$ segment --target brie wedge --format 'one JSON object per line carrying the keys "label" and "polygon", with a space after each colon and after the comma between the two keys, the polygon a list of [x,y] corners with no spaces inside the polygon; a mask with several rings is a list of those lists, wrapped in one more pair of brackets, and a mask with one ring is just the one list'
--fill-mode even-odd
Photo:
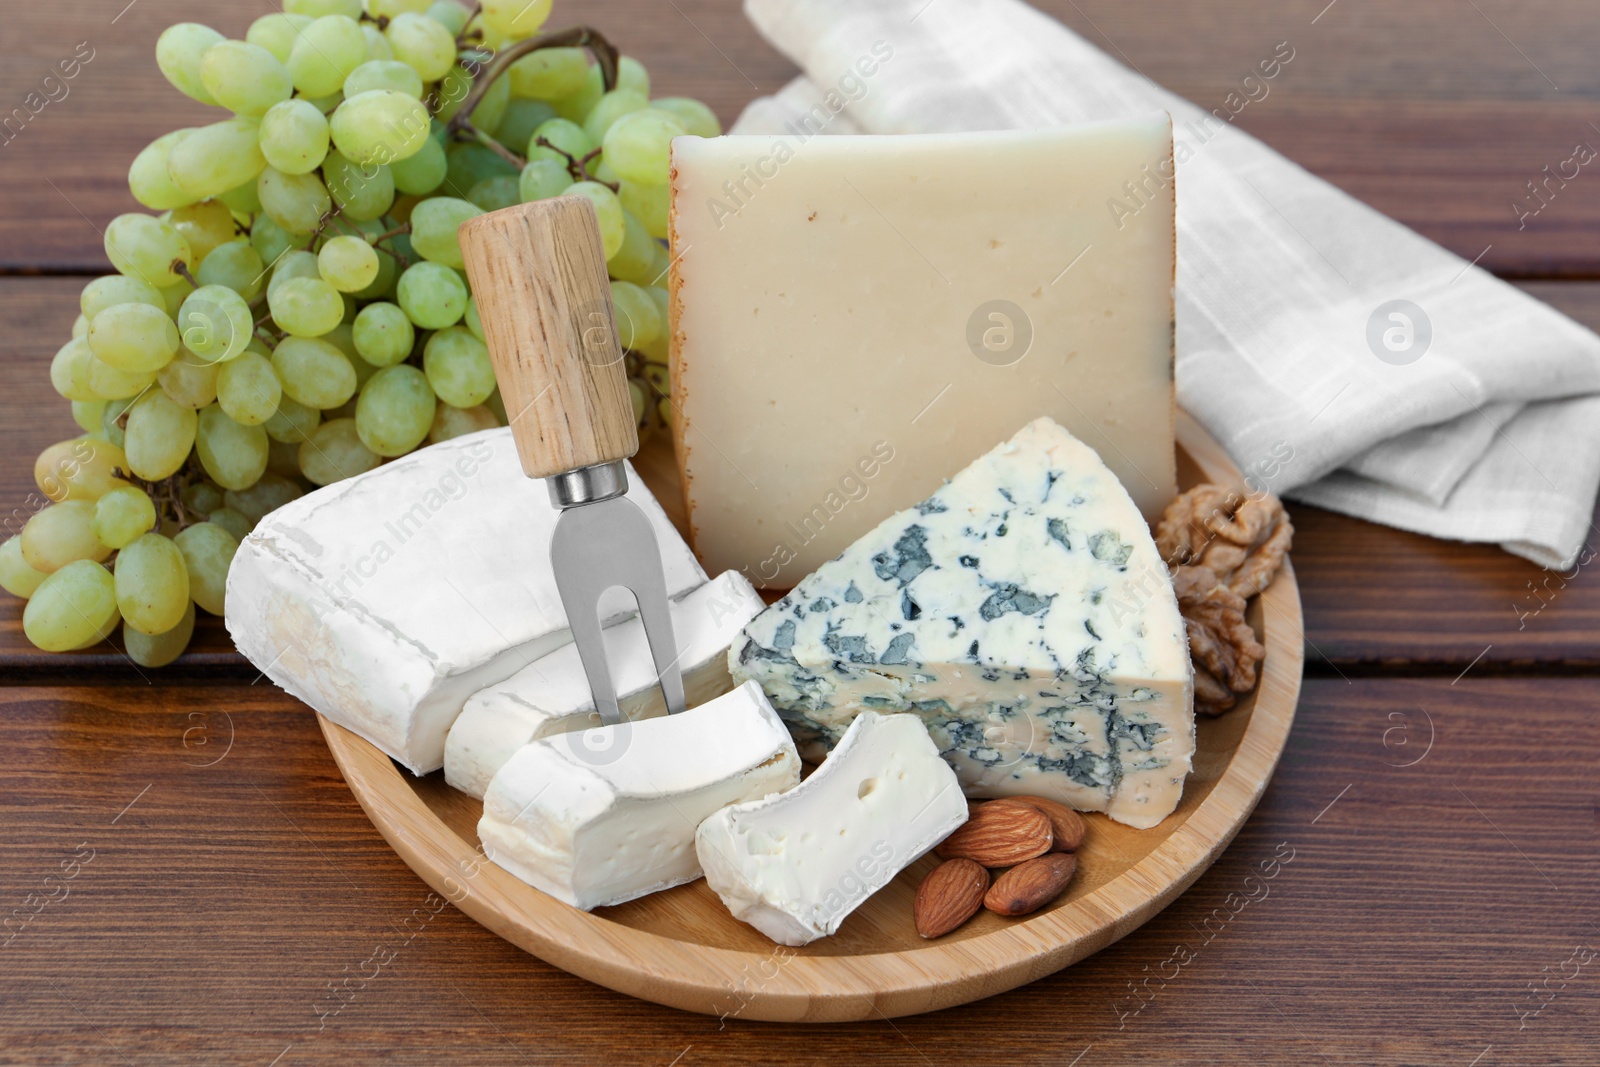
{"label": "brie wedge", "polygon": [[[279,686],[421,775],[442,767],[446,733],[468,697],[572,640],[550,562],[551,537],[558,516],[543,485],[523,474],[509,427],[450,439],[300,498],[269,514],[241,544],[228,575],[226,624],[238,649]],[[644,484],[630,469],[628,497],[646,512],[662,552],[668,595],[675,598],[706,582],[705,574]],[[601,602],[602,623],[617,621],[634,612],[632,596],[615,588]]]}
{"label": "brie wedge", "polygon": [[751,683],[681,714],[561,734],[522,746],[498,772],[486,792],[478,833],[488,859],[529,884],[583,911],[623,902],[698,878],[702,874],[694,845],[695,829],[704,818],[729,805],[794,788],[799,780],[799,760],[793,742],[758,686]]}
{"label": "brie wedge", "polygon": [[832,934],[856,907],[968,819],[968,809],[959,783],[917,716],[860,713],[820,768],[795,789],[783,794],[724,808],[703,821],[694,842],[708,882],[735,916],[780,944],[799,946]]}
{"label": "brie wedge", "polygon": [[[515,751],[531,741],[561,733],[601,725],[576,645],[570,643],[527,666],[511,677],[472,696],[448,733],[444,758],[445,781],[453,787],[481,799],[494,775]],[[692,708],[730,690],[734,686],[728,673],[726,651],[743,626],[766,606],[744,575],[731,570],[669,605],[688,704]],[[602,631],[623,717],[635,721],[665,714],[665,705],[641,620],[635,616]]]}

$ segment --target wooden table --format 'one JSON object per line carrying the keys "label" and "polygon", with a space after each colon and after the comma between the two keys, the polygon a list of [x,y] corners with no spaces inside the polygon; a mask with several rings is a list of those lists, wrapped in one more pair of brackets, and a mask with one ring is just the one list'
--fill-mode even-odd
{"label": "wooden table", "polygon": [[[17,602],[0,602],[0,915],[48,888],[45,876],[75,870],[68,891],[0,947],[0,1063],[317,1063],[691,1064],[804,1062],[1103,1064],[1119,1063],[1594,1064],[1600,1061],[1600,914],[1594,891],[1600,823],[1593,722],[1600,699],[1600,589],[1590,568],[1555,576],[1489,547],[1441,543],[1300,506],[1295,560],[1305,598],[1307,675],[1297,726],[1274,783],[1235,845],[1182,899],[1142,929],[1072,969],[993,1000],[928,1016],[826,1028],[719,1021],[665,1009],[586,984],[512,948],[449,907],[435,913],[426,887],[390,852],[345,788],[308,710],[255,678],[215,625],[204,626],[191,654],[163,672],[138,671],[115,650],[43,657],[21,641]],[[1049,0],[1043,7],[1146,74],[1199,103],[1220,101],[1277,41],[1290,41],[1297,58],[1238,124],[1362,199],[1593,326],[1600,319],[1600,178],[1579,175],[1522,227],[1511,206],[1526,184],[1600,136],[1600,18],[1573,0],[1187,0]],[[133,205],[123,181],[128,161],[151,138],[206,114],[167,87],[151,61],[156,34],[188,17],[237,36],[268,3],[199,6],[190,0],[12,5],[0,51],[0,104],[14,108],[82,41],[94,54],[67,88],[0,149],[0,511],[28,513],[32,456],[75,429],[45,374],[87,277],[107,271],[98,228]],[[731,0],[558,2],[555,23],[595,23],[648,65],[660,93],[700,96],[730,122],[750,97],[777,89],[796,69],[756,38]],[[1260,859],[1293,852],[1267,897],[1241,907],[1242,879]],[[394,959],[333,1015],[330,986],[360,971],[381,943]]]}

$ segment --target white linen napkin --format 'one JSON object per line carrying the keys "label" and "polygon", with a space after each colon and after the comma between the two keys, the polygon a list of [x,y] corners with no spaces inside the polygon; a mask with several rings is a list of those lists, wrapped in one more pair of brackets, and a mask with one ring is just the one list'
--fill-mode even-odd
{"label": "white linen napkin", "polygon": [[[1230,124],[1246,96],[1229,97],[1209,112],[1159,87],[1019,0],[746,0],[745,12],[765,38],[807,72],[775,96],[754,101],[731,131],[788,136],[819,124],[826,133],[902,133],[1038,127],[1169,112],[1174,120],[1178,207],[1177,366],[1179,398],[1258,484],[1295,499],[1432,536],[1495,543],[1548,568],[1569,566],[1590,532],[1600,474],[1600,395],[1600,346],[1596,334],[1336,189]],[[1287,41],[1262,56],[1252,93],[1294,61]],[[888,47],[888,60],[857,65]]]}

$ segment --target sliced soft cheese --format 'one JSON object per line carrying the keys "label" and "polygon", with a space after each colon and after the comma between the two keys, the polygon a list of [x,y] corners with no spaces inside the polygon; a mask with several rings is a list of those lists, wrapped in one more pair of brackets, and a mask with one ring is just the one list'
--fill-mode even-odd
{"label": "sliced soft cheese", "polygon": [[967,820],[967,806],[958,781],[916,716],[860,713],[818,770],[796,788],[784,794],[724,808],[701,823],[694,843],[708,882],[735,917],[754,926],[774,941],[798,946],[836,932],[845,918],[861,903]]}
{"label": "sliced soft cheese", "polygon": [[1098,451],[1152,521],[1175,495],[1173,348],[1174,202],[1170,122],[1164,117],[1039,130],[902,136],[677,138],[672,147],[674,421],[695,549],[708,569],[745,568],[759,587],[789,588],[889,514],[929,495],[946,475],[1034,417],[1050,415]]}
{"label": "sliced soft cheese", "polygon": [[[507,679],[470,697],[448,734],[444,758],[445,780],[452,787],[481,798],[495,774],[516,750],[533,740],[601,724],[576,645],[569,644],[528,665]],[[693,707],[729,691],[733,685],[727,669],[727,649],[743,627],[766,607],[743,575],[730,570],[669,605],[688,704]],[[608,658],[624,717],[634,720],[665,715],[665,705],[641,619],[635,616],[603,629]]]}
{"label": "sliced soft cheese", "polygon": [[888,518],[755,619],[729,653],[734,680],[757,679],[790,724],[808,759],[832,747],[861,707],[919,714],[969,795],[1042,794],[1140,828],[1154,825],[1175,808],[1191,763],[1194,744],[1191,674],[1185,632],[1170,580],[1138,508],[1095,453],[1050,419],[1039,419],[964,469],[924,502]]}
{"label": "sliced soft cheese", "polygon": [[556,735],[521,747],[495,776],[485,796],[478,833],[487,857],[520,879],[567,903],[584,910],[619,903],[700,877],[693,837],[700,822],[722,807],[791,789],[799,782],[799,759],[789,735],[757,685],[749,684],[680,714]]}
{"label": "sliced soft cheese", "polygon": [[[447,731],[468,697],[572,640],[550,564],[550,543],[557,516],[544,485],[523,475],[509,428],[451,439],[297,499],[267,516],[242,543],[228,574],[226,623],[236,646],[273,681],[329,718],[363,736],[417,774],[441,767]],[[644,484],[630,470],[628,495],[649,517],[662,552],[669,596],[677,597],[706,582],[705,574]],[[613,589],[602,603],[602,619],[613,622],[633,612],[632,597]]]}

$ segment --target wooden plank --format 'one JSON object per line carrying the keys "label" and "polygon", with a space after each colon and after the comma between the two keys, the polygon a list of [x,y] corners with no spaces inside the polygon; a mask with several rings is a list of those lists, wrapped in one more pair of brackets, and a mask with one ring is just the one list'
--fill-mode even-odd
{"label": "wooden plank", "polygon": [[[1578,177],[1549,186],[1538,215],[1520,221],[1511,205],[1583,143],[1600,146],[1589,104],[1600,88],[1593,61],[1600,29],[1583,6],[1559,0],[1485,0],[1466,9],[1453,0],[1389,4],[1376,0],[1198,0],[1175,6],[1163,0],[1045,0],[1039,5],[1124,62],[1206,108],[1238,113],[1235,122],[1320,175],[1464,256],[1499,272],[1520,275],[1600,275],[1600,183]],[[153,62],[153,43],[163,27],[185,19],[211,20],[223,33],[241,35],[253,17],[274,8],[263,0],[200,11],[190,0],[140,0],[112,21],[122,5],[65,0],[49,5],[19,5],[0,50],[0,111],[25,106],[46,76],[84,41],[94,56],[6,143],[0,156],[0,271],[97,271],[104,264],[100,230],[116,213],[136,209],[123,180],[134,154],[159,134],[221,116],[181,96],[162,79]],[[731,0],[695,0],[642,6],[623,0],[591,0],[580,7],[558,3],[552,25],[581,19],[613,34],[619,46],[647,63],[659,93],[700,96],[729,123],[753,96],[776,89],[795,73],[794,66],[760,40]],[[1294,56],[1272,80],[1246,85],[1244,80],[1277,50],[1286,41]]]}
{"label": "wooden plank", "polygon": [[[446,1053],[477,1064],[614,1063],[624,1033],[634,1062],[698,1064],[818,1062],[1070,1064],[1137,1062],[1386,1063],[1484,1063],[1592,1064],[1600,944],[1589,887],[1597,872],[1592,838],[1592,759],[1585,746],[1551,746],[1546,739],[1581,733],[1600,694],[1597,680],[1308,681],[1289,749],[1257,812],[1221,860],[1169,909],[1115,945],[1059,974],[964,1010],[836,1027],[762,1024],[676,1012],[594,987],[518,951],[441,902],[389,850],[343,785],[307,709],[265,688],[0,690],[0,821],[0,917],[56,896],[23,925],[13,917],[0,982],[0,1058],[18,1062],[364,1062],[439,1063]],[[94,854],[65,881],[64,860]]]}

